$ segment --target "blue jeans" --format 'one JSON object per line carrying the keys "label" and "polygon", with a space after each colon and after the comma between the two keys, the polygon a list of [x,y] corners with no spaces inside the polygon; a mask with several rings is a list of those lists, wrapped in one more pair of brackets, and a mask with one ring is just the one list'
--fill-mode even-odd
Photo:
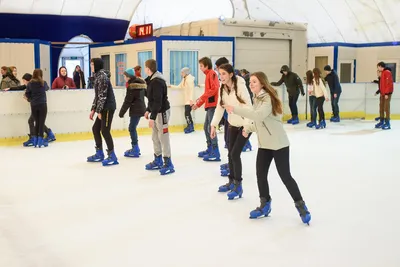
{"label": "blue jeans", "polygon": [[339,93],[336,98],[334,98],[334,94],[331,94],[331,102],[333,117],[339,117],[339,105],[338,105],[341,93]]}
{"label": "blue jeans", "polygon": [[206,138],[207,144],[207,146],[211,146],[216,147],[218,146],[218,140],[217,136],[213,139],[212,140],[210,134],[211,126],[211,122],[213,118],[215,111],[216,108],[215,107],[211,107],[206,110],[206,115],[204,125],[204,130]]}
{"label": "blue jeans", "polygon": [[315,96],[309,96],[310,112],[311,116],[311,120],[312,122],[316,122],[317,111],[316,98]]}
{"label": "blue jeans", "polygon": [[141,117],[139,116],[132,116],[131,118],[130,116],[129,133],[130,131],[131,141],[132,147],[136,145],[138,145],[138,141],[137,126],[139,122]]}

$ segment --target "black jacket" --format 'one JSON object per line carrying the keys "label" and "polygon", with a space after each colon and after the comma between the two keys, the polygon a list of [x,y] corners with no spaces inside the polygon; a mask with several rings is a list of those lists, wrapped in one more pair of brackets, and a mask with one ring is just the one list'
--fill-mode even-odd
{"label": "black jacket", "polygon": [[[77,88],[80,89],[78,88],[84,89],[86,88],[86,84],[85,79],[84,72],[80,71],[81,72],[74,71],[73,74],[73,79],[76,86],[76,88]],[[82,84],[82,87],[79,86]]]}
{"label": "black jacket", "polygon": [[340,94],[342,91],[341,84],[340,86],[339,78],[337,74],[333,69],[330,74],[329,74],[325,77],[325,81],[328,83],[331,95],[336,94]]}
{"label": "black jacket", "polygon": [[[280,80],[277,82],[272,82],[271,85],[276,86],[281,86],[284,82],[287,89],[288,94],[292,96],[299,94],[299,90],[300,90],[302,95],[305,95],[303,85],[303,83],[300,77],[295,73],[290,71],[290,69],[288,66],[284,65],[281,69],[282,76]],[[288,72],[287,75],[283,74],[283,70],[284,71]]]}
{"label": "black jacket", "polygon": [[49,88],[48,84],[45,81],[43,86],[41,83],[42,82],[31,80],[32,81],[28,83],[25,94],[28,100],[31,104],[31,106],[34,106],[42,104],[46,104],[47,102],[46,92]]}
{"label": "black jacket", "polygon": [[145,81],[140,78],[136,77],[129,80],[128,83],[125,99],[123,104],[119,113],[119,117],[123,117],[129,108],[129,117],[138,116],[143,116],[146,110],[146,106],[144,100],[145,93],[147,86]]}
{"label": "black jacket", "polygon": [[146,111],[151,112],[150,117],[151,120],[155,120],[158,113],[162,113],[170,109],[170,104],[168,100],[167,91],[168,93],[166,82],[161,73],[157,71],[150,76],[146,78],[147,86],[146,96],[148,99],[148,106]]}
{"label": "black jacket", "polygon": [[110,79],[111,75],[109,71],[108,71],[102,69],[94,74],[94,83],[95,97],[92,106],[91,110],[95,110],[96,113],[100,113],[104,110],[116,110],[116,102],[114,93],[112,85]]}

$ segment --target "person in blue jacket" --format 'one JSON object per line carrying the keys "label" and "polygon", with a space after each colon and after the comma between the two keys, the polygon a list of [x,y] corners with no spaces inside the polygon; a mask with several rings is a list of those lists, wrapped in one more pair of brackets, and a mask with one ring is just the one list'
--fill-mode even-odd
{"label": "person in blue jacket", "polygon": [[339,109],[339,101],[342,90],[337,73],[332,69],[330,65],[324,66],[324,70],[326,74],[325,81],[328,83],[330,91],[331,97],[331,102],[333,117],[329,120],[332,122],[340,122]]}

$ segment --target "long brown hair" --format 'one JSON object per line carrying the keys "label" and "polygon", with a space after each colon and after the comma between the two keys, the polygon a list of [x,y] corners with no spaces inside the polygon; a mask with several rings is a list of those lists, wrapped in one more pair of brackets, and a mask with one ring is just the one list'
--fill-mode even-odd
{"label": "long brown hair", "polygon": [[313,84],[313,80],[314,76],[313,75],[313,71],[309,70],[306,72],[306,82],[308,85],[312,85]]}
{"label": "long brown hair", "polygon": [[43,71],[40,69],[35,69],[33,72],[33,73],[32,77],[31,82],[37,82],[41,83],[42,87],[44,84],[43,75]]}
{"label": "long brown hair", "polygon": [[263,72],[255,72],[250,75],[257,78],[262,86],[262,87],[269,95],[271,99],[272,109],[272,113],[275,117],[278,114],[282,114],[283,112],[283,108],[282,103],[278,96],[277,91],[271,86],[265,73]]}
{"label": "long brown hair", "polygon": [[318,68],[314,68],[313,71],[315,81],[318,86],[320,84],[321,74],[321,70]]}
{"label": "long brown hair", "polygon": [[[233,84],[233,86],[237,100],[241,103],[243,104],[247,104],[246,103],[239,95],[238,97],[237,86],[237,78],[234,72],[234,70],[233,66],[227,63],[226,64],[222,64],[219,68],[221,71],[221,69],[225,71],[229,74],[233,74],[233,76],[231,77]],[[223,83],[220,88],[220,105],[223,106],[224,104],[223,100],[222,99],[222,95],[224,91],[225,86]]]}

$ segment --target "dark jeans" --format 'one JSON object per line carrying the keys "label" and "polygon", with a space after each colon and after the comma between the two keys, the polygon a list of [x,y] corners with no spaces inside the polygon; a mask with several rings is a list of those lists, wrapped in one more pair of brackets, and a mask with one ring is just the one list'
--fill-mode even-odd
{"label": "dark jeans", "polygon": [[316,97],[314,96],[309,96],[310,111],[311,117],[311,121],[314,122],[316,121],[317,112]]}
{"label": "dark jeans", "polygon": [[298,112],[297,103],[299,96],[300,93],[299,92],[295,95],[289,95],[288,101],[290,102],[288,103],[291,111],[292,117],[293,118],[298,116]]}
{"label": "dark jeans", "polygon": [[[32,113],[31,112],[30,118],[29,116],[28,122],[30,134],[32,136],[36,135],[35,134],[35,120]],[[44,127],[44,133],[49,134],[50,130],[45,124]]]}
{"label": "dark jeans", "polygon": [[270,165],[273,159],[274,159],[277,170],[280,177],[282,181],[286,187],[292,198],[295,202],[302,200],[302,197],[298,186],[296,182],[291,175],[290,171],[289,152],[289,146],[278,150],[263,149],[259,147],[256,161],[256,166],[257,180],[259,191],[260,197],[266,198],[268,202],[271,200],[268,181],[268,174]]}
{"label": "dark jeans", "polygon": [[185,105],[185,118],[188,125],[194,124],[193,123],[193,122],[191,114],[192,107],[189,105]]}
{"label": "dark jeans", "polygon": [[32,106],[31,107],[31,112],[34,118],[35,124],[35,129],[33,135],[34,136],[43,137],[44,135],[44,128],[45,122],[47,115],[47,105],[46,103],[44,104],[40,104]]}
{"label": "dark jeans", "polygon": [[319,122],[322,122],[320,121],[325,120],[325,116],[324,112],[323,107],[325,101],[325,97],[324,96],[316,98],[316,103],[318,111],[319,117]]}
{"label": "dark jeans", "polygon": [[204,126],[204,130],[206,138],[207,143],[207,147],[208,146],[218,147],[218,140],[217,136],[213,139],[212,140],[210,134],[211,126],[211,122],[213,118],[215,111],[216,107],[206,108],[206,114]]}
{"label": "dark jeans", "polygon": [[129,130],[130,134],[132,147],[136,145],[138,145],[138,140],[137,127],[141,117],[139,116],[133,116],[131,117],[130,118]]}
{"label": "dark jeans", "polygon": [[334,98],[334,94],[331,94],[331,100],[332,112],[334,117],[339,117],[339,105],[338,105],[341,93],[339,93],[336,98]]}
{"label": "dark jeans", "polygon": [[250,134],[248,138],[243,137],[242,133],[243,127],[235,127],[230,125],[228,130],[229,132],[228,137],[229,135],[228,150],[228,161],[230,173],[228,178],[232,180],[242,181],[242,169],[241,154],[243,148],[250,136]]}
{"label": "dark jeans", "polygon": [[228,121],[229,120],[225,120],[224,125],[224,140],[226,145],[229,146],[229,129],[230,125]]}
{"label": "dark jeans", "polygon": [[114,145],[113,140],[111,134],[111,127],[114,114],[115,110],[103,110],[101,113],[102,117],[101,121],[97,116],[93,126],[92,129],[96,145],[96,148],[101,150],[103,149],[102,142],[102,136],[103,136],[107,145],[108,150],[110,151],[114,150]]}

